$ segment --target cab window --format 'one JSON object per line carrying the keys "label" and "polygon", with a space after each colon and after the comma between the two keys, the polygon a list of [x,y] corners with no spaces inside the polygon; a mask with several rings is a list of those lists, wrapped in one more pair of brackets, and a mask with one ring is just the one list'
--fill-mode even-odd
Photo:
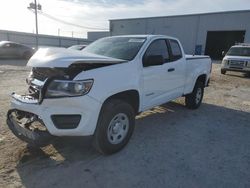
{"label": "cab window", "polygon": [[156,40],[151,43],[146,51],[144,57],[142,58],[146,59],[149,56],[154,56],[161,55],[164,59],[165,62],[169,62],[170,57],[169,54],[168,48],[165,40],[163,39],[159,39],[161,40]]}
{"label": "cab window", "polygon": [[169,43],[171,50],[171,60],[174,61],[175,61],[182,58],[182,54],[180,46],[178,42],[178,41],[171,39],[170,38]]}

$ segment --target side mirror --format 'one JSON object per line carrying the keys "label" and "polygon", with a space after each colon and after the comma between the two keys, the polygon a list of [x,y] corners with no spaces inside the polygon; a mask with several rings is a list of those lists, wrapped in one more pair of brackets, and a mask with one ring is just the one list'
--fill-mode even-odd
{"label": "side mirror", "polygon": [[222,51],[222,56],[225,56],[226,54],[226,52],[224,51]]}
{"label": "side mirror", "polygon": [[164,59],[162,55],[151,55],[147,57],[143,60],[143,65],[144,67],[153,66],[162,65],[164,63]]}

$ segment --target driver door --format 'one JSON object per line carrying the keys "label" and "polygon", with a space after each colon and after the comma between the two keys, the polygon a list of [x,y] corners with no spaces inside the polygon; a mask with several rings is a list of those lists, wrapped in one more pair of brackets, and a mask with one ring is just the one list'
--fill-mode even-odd
{"label": "driver door", "polygon": [[[149,65],[145,67],[145,64],[143,67],[143,102],[144,110],[145,110],[154,106],[164,103],[164,102],[166,98],[166,87],[164,86],[166,82],[165,83],[166,75],[165,77],[166,72],[164,69],[164,64],[160,65],[153,65]],[[143,64],[149,56],[162,56],[164,60],[164,63],[169,61],[170,58],[169,53],[168,47],[165,39],[158,39],[154,41],[153,41],[148,47],[143,57]]]}
{"label": "driver door", "polygon": [[182,96],[183,93],[185,73],[184,58],[182,54],[181,49],[177,41],[173,40],[161,39],[157,39],[150,44],[144,55],[143,60],[144,61],[150,56],[162,56],[164,60],[161,65],[155,65],[155,63],[152,63],[151,66],[143,67],[143,74],[144,88],[143,103],[146,109],[165,103],[174,99],[178,97]]}

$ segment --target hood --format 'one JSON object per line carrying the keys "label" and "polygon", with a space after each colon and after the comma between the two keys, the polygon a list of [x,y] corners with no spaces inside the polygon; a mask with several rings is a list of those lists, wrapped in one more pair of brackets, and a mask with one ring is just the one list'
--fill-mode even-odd
{"label": "hood", "polygon": [[248,56],[231,56],[227,55],[222,59],[227,60],[237,60],[246,61],[250,61],[250,57]]}
{"label": "hood", "polygon": [[60,67],[64,68],[68,67],[73,64],[80,64],[84,63],[93,64],[106,64],[104,63],[111,64],[120,63],[126,61],[120,59],[112,58],[104,56],[88,53],[82,51],[78,51],[69,49],[61,48],[42,48],[44,49],[40,49],[31,57],[32,58],[28,61],[27,66],[34,67],[50,67],[48,68]]}

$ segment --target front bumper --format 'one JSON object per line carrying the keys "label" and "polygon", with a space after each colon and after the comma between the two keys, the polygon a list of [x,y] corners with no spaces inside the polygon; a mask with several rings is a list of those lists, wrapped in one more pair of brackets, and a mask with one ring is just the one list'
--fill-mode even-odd
{"label": "front bumper", "polygon": [[245,72],[247,73],[250,72],[250,61],[243,59],[226,59],[222,61],[222,63],[221,70],[226,71]]}
{"label": "front bumper", "polygon": [[246,73],[250,73],[250,68],[241,68],[243,69],[238,68],[224,67],[222,67],[221,70],[226,71],[242,72]]}
{"label": "front bumper", "polygon": [[28,143],[33,146],[37,146],[41,147],[47,145],[50,141],[52,139],[52,135],[47,131],[37,130],[39,129],[32,130],[28,128],[21,124],[15,116],[14,114],[18,111],[14,110],[9,110],[7,116],[7,124],[8,126],[15,136],[24,141]]}
{"label": "front bumper", "polygon": [[[50,99],[44,99],[40,105],[39,101],[28,96],[24,96],[13,94],[12,95],[11,107],[10,111],[15,110],[34,114],[41,119],[48,131],[50,135],[59,136],[84,136],[93,135],[95,130],[99,114],[101,107],[101,103],[91,97],[87,95],[79,97],[56,98]],[[52,118],[58,115],[59,117],[68,116],[81,116],[77,126],[70,127],[70,122],[68,122],[69,126],[66,125],[66,128],[64,128],[65,125],[61,127],[55,124],[56,122]],[[20,127],[17,122],[12,122],[8,113],[7,122],[15,131],[12,130],[15,135],[19,134],[25,137],[29,137],[29,134]]]}

